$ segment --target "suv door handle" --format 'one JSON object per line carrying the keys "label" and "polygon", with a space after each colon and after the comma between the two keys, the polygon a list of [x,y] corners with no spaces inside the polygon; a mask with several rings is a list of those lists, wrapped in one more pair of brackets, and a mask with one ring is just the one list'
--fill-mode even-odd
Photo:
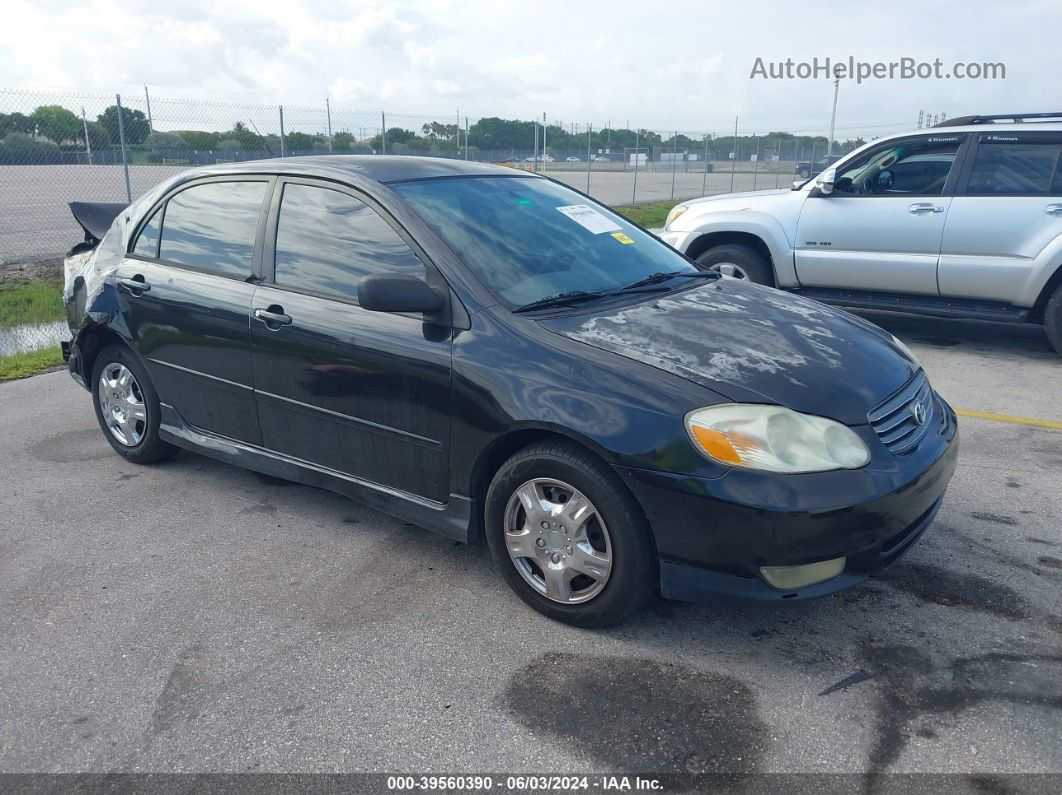
{"label": "suv door handle", "polygon": [[910,205],[909,212],[913,214],[939,213],[944,211],[944,207],[936,206],[930,203],[917,203]]}
{"label": "suv door handle", "polygon": [[292,318],[288,315],[283,313],[283,308],[277,305],[271,305],[268,309],[256,308],[253,312],[254,317],[262,322],[270,329],[276,331],[281,327],[292,323]]}
{"label": "suv door handle", "polygon": [[1053,215],[1062,216],[1062,204],[1058,203],[1050,204],[1045,207],[1045,213]]}
{"label": "suv door handle", "polygon": [[137,296],[151,289],[151,285],[144,280],[143,276],[139,275],[133,278],[123,278],[118,281],[119,285],[127,289],[133,296]]}

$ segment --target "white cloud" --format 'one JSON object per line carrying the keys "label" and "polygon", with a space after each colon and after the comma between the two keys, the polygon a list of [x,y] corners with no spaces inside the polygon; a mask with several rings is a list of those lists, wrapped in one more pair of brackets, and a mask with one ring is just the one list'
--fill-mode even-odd
{"label": "white cloud", "polygon": [[145,82],[158,97],[233,98],[245,102],[319,104],[329,95],[338,111],[346,105],[364,111],[461,113],[529,118],[547,112],[551,118],[603,125],[607,121],[667,129],[725,132],[739,114],[744,129],[825,129],[833,90],[828,80],[779,82],[748,79],[755,57],[773,60],[855,56],[859,60],[929,59],[1006,62],[1007,81],[880,81],[842,85],[838,124],[841,134],[912,127],[920,110],[950,113],[1039,110],[1055,68],[1056,36],[1062,17],[1058,0],[1029,0],[1005,5],[983,2],[895,2],[857,7],[836,0],[814,6],[770,1],[747,5],[699,0],[654,5],[624,0],[607,5],[577,1],[545,10],[505,0],[399,2],[307,0],[171,0],[163,5],[154,0],[8,0],[0,40],[0,87],[43,85],[104,93],[141,91]]}

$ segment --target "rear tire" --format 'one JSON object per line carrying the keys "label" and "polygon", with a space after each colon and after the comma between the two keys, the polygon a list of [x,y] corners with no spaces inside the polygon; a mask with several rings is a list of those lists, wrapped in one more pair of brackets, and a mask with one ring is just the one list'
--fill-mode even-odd
{"label": "rear tire", "polygon": [[658,579],[657,557],[648,523],[640,507],[610,466],[574,443],[559,440],[536,443],[516,453],[499,468],[488,490],[485,509],[486,538],[494,560],[504,580],[526,604],[550,618],[571,625],[590,628],[616,624],[643,605],[655,589]]}
{"label": "rear tire", "polygon": [[759,284],[773,286],[774,282],[771,264],[762,254],[751,247],[739,244],[724,244],[710,248],[697,257],[696,261],[704,267]]}
{"label": "rear tire", "polygon": [[1044,326],[1050,345],[1057,353],[1062,354],[1062,283],[1055,290],[1045,308]]}
{"label": "rear tire", "polygon": [[179,448],[161,439],[159,435],[160,405],[157,393],[144,367],[128,348],[120,345],[111,345],[99,352],[95,360],[90,384],[96,416],[105,437],[115,451],[125,459],[136,464],[152,464],[168,459],[178,452]]}

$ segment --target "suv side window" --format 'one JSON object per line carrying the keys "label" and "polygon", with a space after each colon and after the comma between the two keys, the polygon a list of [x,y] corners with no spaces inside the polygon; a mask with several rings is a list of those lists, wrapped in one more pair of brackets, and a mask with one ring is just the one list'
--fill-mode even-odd
{"label": "suv side window", "polygon": [[894,142],[869,151],[855,161],[845,165],[837,177],[833,191],[853,196],[933,196],[942,194],[962,141],[962,136],[936,136]]}
{"label": "suv side window", "polygon": [[211,182],[193,186],[180,192],[167,201],[158,253],[161,260],[224,276],[245,279],[253,273],[253,256],[256,234],[268,185],[266,181],[239,181],[235,182]]}
{"label": "suv side window", "polygon": [[1055,194],[1062,185],[1058,175],[1059,161],[1062,154],[1062,142],[999,141],[992,138],[1001,136],[989,136],[978,143],[965,193],[969,195],[1046,195],[1049,191]]}
{"label": "suv side window", "polygon": [[289,183],[284,186],[277,227],[274,283],[279,286],[356,301],[358,280],[363,276],[382,271],[398,271],[424,277],[424,264],[390,225],[368,205],[346,193],[322,187]]}

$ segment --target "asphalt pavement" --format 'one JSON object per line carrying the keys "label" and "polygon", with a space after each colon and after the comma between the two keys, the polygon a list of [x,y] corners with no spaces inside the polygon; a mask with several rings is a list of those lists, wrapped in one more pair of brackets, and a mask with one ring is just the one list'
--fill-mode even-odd
{"label": "asphalt pavement", "polygon": [[961,418],[960,465],[937,521],[911,553],[887,573],[853,590],[814,602],[769,606],[657,602],[619,628],[593,632],[561,626],[533,612],[507,590],[482,547],[462,547],[333,494],[261,476],[188,453],[155,467],[136,467],[113,454],[96,425],[89,396],[62,371],[0,386],[0,771],[261,771],[654,773],[691,786],[703,772],[964,772],[986,783],[1000,773],[1062,772],[1062,429],[1028,424],[1033,420],[1062,423],[1062,364],[1037,328],[867,315],[911,344],[935,385],[955,407],[1004,419]]}

